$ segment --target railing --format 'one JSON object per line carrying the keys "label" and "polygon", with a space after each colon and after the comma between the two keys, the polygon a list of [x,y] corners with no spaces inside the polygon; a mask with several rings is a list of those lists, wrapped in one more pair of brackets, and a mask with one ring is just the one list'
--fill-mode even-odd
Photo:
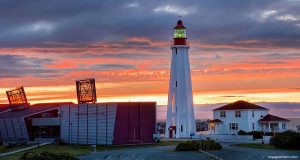
{"label": "railing", "polygon": [[[184,45],[189,46],[189,41],[186,40],[186,44]],[[172,42],[169,43],[171,43],[171,47],[175,45],[173,40]]]}

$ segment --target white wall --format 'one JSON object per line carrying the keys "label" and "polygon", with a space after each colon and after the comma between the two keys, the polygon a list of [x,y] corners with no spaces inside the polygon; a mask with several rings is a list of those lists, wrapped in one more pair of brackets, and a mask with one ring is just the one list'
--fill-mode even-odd
{"label": "white wall", "polygon": [[106,144],[113,144],[113,138],[117,105],[115,104],[109,104],[99,103],[97,104],[91,104],[69,105],[65,105],[61,107],[61,138],[62,142],[66,143],[79,144],[97,144],[101,145]]}
{"label": "white wall", "polygon": [[252,112],[253,110],[248,110],[249,117],[248,120],[249,127],[248,131],[244,130],[244,131],[248,132],[253,131],[252,124],[253,122],[254,124],[254,131],[261,131],[261,126],[259,122],[259,121],[261,118],[261,116],[264,116],[268,114],[268,110],[254,110],[254,116],[253,118],[252,116]]}
{"label": "white wall", "polygon": [[[226,117],[220,117],[220,110],[216,110],[218,111],[213,111],[213,118],[215,119],[219,119],[223,122],[221,123],[216,125],[215,134],[234,134],[238,132],[240,130],[242,130],[246,132],[249,132],[253,130],[252,125],[253,122],[254,124],[254,130],[261,130],[260,126],[258,122],[262,115],[264,116],[268,114],[268,110],[254,110],[254,117],[252,117],[252,110],[238,110],[241,111],[241,117],[235,117],[235,111],[237,110],[225,110],[226,114]],[[238,123],[238,129],[236,130],[230,130],[229,125],[229,123]]]}
{"label": "white wall", "polygon": [[29,139],[25,123],[23,118],[17,117],[11,117],[13,118],[8,118],[0,119],[0,132],[2,139],[2,140],[15,139],[22,138],[28,140],[30,140]]}
{"label": "white wall", "polygon": [[220,135],[214,134],[210,134],[205,136],[213,140],[220,142],[228,142],[245,143],[249,143],[253,142],[253,135]]}
{"label": "white wall", "polygon": [[196,132],[196,127],[194,115],[194,111],[192,89],[190,70],[189,57],[188,50],[190,46],[182,45],[176,45],[171,47],[172,49],[172,57],[170,79],[169,85],[168,104],[166,126],[165,138],[170,138],[169,131],[170,126],[176,126],[176,138],[189,138],[191,134]]}

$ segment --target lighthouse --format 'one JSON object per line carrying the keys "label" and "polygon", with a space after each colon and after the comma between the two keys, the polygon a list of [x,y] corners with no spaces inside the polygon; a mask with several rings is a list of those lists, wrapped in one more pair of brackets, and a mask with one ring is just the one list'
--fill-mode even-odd
{"label": "lighthouse", "polygon": [[188,51],[189,47],[186,35],[186,29],[181,19],[179,19],[176,26],[174,28],[173,42],[171,46],[172,54],[169,87],[167,113],[165,138],[190,138],[191,135],[195,133],[195,122],[193,100],[193,96],[192,89],[190,68]]}

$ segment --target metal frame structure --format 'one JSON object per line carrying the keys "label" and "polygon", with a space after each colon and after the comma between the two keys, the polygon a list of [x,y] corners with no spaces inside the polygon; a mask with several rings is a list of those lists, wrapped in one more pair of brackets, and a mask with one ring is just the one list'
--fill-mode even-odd
{"label": "metal frame structure", "polygon": [[25,109],[29,107],[27,99],[24,88],[22,85],[21,87],[19,87],[15,89],[7,91],[6,92],[9,103],[11,106],[12,110],[20,110]]}
{"label": "metal frame structure", "polygon": [[95,79],[94,78],[90,78],[88,79],[80,80],[76,80],[76,86],[77,96],[78,104],[87,103],[93,103],[97,102],[96,89],[95,83]]}

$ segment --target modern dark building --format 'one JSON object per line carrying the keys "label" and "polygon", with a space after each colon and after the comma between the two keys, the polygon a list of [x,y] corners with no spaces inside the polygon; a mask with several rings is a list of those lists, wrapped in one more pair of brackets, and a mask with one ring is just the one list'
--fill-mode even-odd
{"label": "modern dark building", "polygon": [[156,102],[124,102],[100,103],[76,104],[67,102],[65,103],[48,103],[31,105],[30,107],[23,110],[14,111],[4,106],[0,106],[0,138],[4,141],[9,141],[21,139],[28,140],[32,140],[44,138],[51,138],[60,139],[63,143],[80,144],[116,145],[126,144],[147,143],[153,143],[152,135],[155,133],[156,127]]}

